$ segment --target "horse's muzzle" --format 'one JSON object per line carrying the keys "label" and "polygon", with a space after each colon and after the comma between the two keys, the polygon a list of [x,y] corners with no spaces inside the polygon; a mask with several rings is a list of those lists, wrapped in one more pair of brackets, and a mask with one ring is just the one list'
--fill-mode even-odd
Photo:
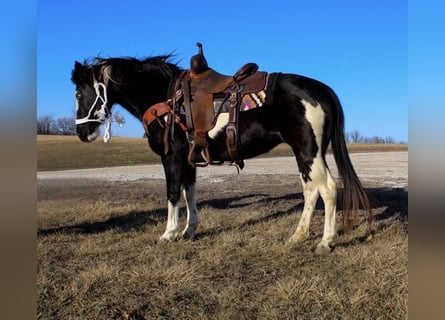
{"label": "horse's muzzle", "polygon": [[99,127],[93,128],[88,124],[84,124],[86,125],[77,125],[76,127],[76,131],[79,138],[82,142],[90,142],[94,141],[97,137],[98,135]]}

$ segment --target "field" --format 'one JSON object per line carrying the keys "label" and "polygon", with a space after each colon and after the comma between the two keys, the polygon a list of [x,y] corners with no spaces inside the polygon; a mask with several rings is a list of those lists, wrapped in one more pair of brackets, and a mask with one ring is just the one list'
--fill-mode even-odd
{"label": "field", "polygon": [[[140,138],[132,138],[112,137],[110,144],[103,143],[102,139],[98,139],[94,142],[90,143],[80,143],[80,140],[75,136],[52,136],[38,135],[37,138],[37,171],[103,167],[114,166],[161,163],[159,157],[150,150],[146,139]],[[403,151],[408,149],[408,145],[376,144],[350,144],[349,149],[350,153],[359,152]],[[282,144],[264,156],[268,157],[273,156],[291,156],[293,151],[286,145]]]}
{"label": "field", "polygon": [[[347,234],[340,232],[334,249],[328,256],[318,256],[311,252],[322,232],[323,214],[321,205],[317,206],[313,219],[310,239],[301,245],[288,245],[287,240],[296,228],[303,203],[298,173],[262,174],[211,174],[212,167],[198,182],[198,204],[200,224],[196,240],[159,243],[158,238],[165,228],[166,216],[165,186],[162,179],[115,180],[85,179],[38,179],[37,294],[39,319],[408,319],[408,187],[401,184],[395,171],[378,179],[367,178],[366,170],[362,170],[366,189],[374,201],[376,220],[372,225],[370,238],[364,223]],[[144,139],[114,138],[109,146],[99,142],[87,146],[70,137],[38,137],[38,167],[43,170],[101,166],[150,163],[158,161],[149,153]],[[371,150],[359,150],[363,152],[399,151],[406,154],[406,146],[391,146],[398,149],[381,150],[382,146],[370,146]],[[274,150],[269,156],[286,155],[287,149]],[[120,155],[107,155],[111,148]],[[134,158],[145,152],[147,158]],[[381,162],[373,165],[381,166],[385,163],[383,156]],[[57,152],[58,162],[51,162]]]}

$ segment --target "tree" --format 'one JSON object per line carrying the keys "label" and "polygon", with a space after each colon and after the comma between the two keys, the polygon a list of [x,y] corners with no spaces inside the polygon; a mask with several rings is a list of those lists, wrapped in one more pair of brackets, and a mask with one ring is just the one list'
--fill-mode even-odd
{"label": "tree", "polygon": [[56,130],[55,129],[55,121],[52,115],[44,115],[40,116],[37,120],[37,134],[41,134],[45,135],[54,134]]}
{"label": "tree", "polygon": [[76,130],[75,119],[69,117],[65,117],[63,118],[58,118],[56,122],[58,131],[58,134],[65,135],[74,135],[76,134]]}
{"label": "tree", "polygon": [[388,137],[385,138],[385,143],[388,144],[395,144],[395,142],[394,138],[388,136]]}
{"label": "tree", "polygon": [[352,143],[359,143],[363,142],[363,138],[359,131],[358,130],[354,130],[354,131],[350,133],[350,138]]}

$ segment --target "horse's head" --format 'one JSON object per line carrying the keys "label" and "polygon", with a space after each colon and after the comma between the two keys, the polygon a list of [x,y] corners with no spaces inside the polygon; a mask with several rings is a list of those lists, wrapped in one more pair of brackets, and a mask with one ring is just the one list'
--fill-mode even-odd
{"label": "horse's head", "polygon": [[107,95],[107,88],[103,81],[100,74],[103,72],[96,72],[94,65],[82,64],[76,61],[72,74],[71,80],[75,84],[76,114],[76,131],[81,141],[88,142],[94,141],[98,136],[100,127],[111,116],[111,105],[109,105]]}

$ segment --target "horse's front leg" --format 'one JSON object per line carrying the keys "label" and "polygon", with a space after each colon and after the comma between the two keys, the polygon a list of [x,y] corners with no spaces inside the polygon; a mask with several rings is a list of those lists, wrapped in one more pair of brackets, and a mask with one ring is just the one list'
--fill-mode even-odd
{"label": "horse's front leg", "polygon": [[[182,233],[183,238],[188,239],[193,239],[195,235],[198,224],[198,218],[196,204],[196,188],[194,183],[190,185],[185,185],[183,191],[184,198],[186,202],[187,212],[187,223],[185,228]],[[178,237],[179,229],[179,214],[178,197],[169,197],[168,202],[168,217],[166,229],[164,233],[160,239],[163,241],[174,241]]]}
{"label": "horse's front leg", "polygon": [[170,242],[176,240],[177,236],[178,236],[179,226],[179,209],[178,205],[174,203],[170,200],[168,200],[168,218],[165,232],[164,233],[160,238],[161,241],[165,241]]}
{"label": "horse's front leg", "polygon": [[166,229],[164,233],[160,238],[161,241],[168,241],[168,242],[176,240],[180,230],[179,223],[179,208],[178,204],[180,196],[181,188],[181,170],[177,166],[173,160],[172,162],[172,157],[163,157],[162,160],[164,168],[166,179],[167,195],[168,205],[168,213]]}
{"label": "horse's front leg", "polygon": [[187,212],[187,223],[185,228],[182,233],[183,237],[187,239],[193,239],[195,235],[198,224],[198,219],[196,203],[196,185],[193,181],[193,183],[187,184],[184,185],[183,195],[186,202]]}
{"label": "horse's front leg", "polygon": [[168,213],[168,217],[166,229],[164,233],[161,237],[161,240],[166,241],[175,241],[179,234],[179,208],[178,204],[182,187],[187,209],[187,224],[182,233],[183,238],[193,238],[195,235],[198,223],[196,200],[196,168],[191,167],[188,163],[185,156],[183,157],[179,154],[170,154],[169,156],[165,156],[162,160],[165,172],[167,185]]}

